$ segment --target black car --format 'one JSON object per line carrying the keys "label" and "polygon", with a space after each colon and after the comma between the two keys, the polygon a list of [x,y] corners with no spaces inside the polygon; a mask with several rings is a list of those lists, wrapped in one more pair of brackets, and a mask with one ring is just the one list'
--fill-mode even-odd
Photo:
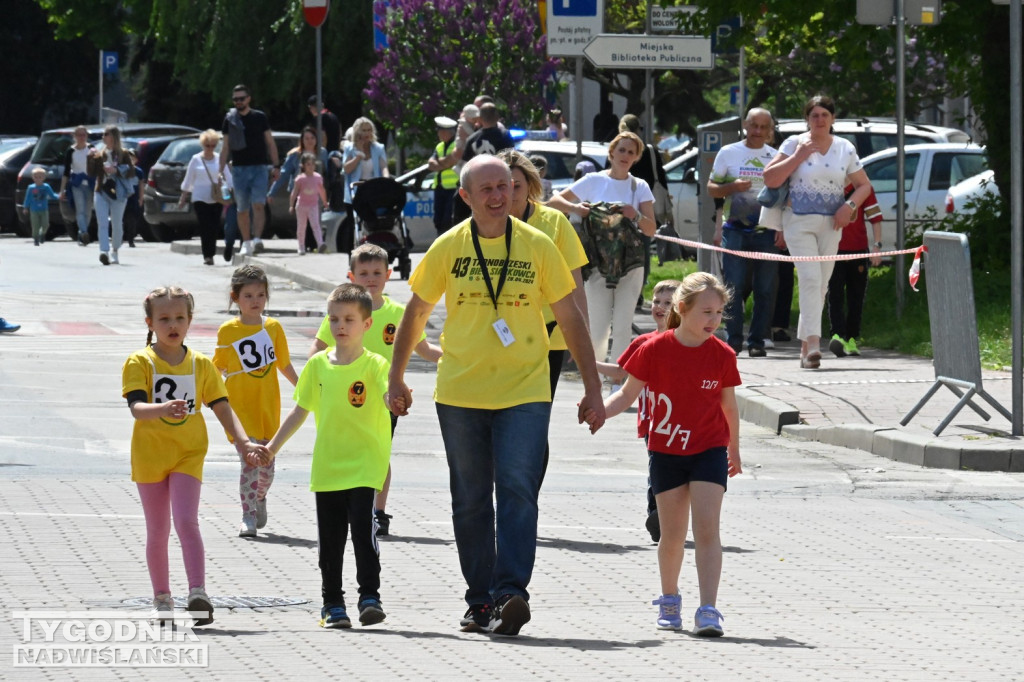
{"label": "black car", "polygon": [[[178,207],[181,192],[180,187],[190,160],[194,155],[202,151],[198,136],[189,136],[175,140],[169,144],[149,172],[144,193],[144,208],[145,222],[157,240],[164,241],[188,239],[197,234],[198,223],[190,206]],[[288,187],[282,186],[273,196],[273,210],[270,204],[265,205],[266,221],[263,237],[268,239],[276,235],[282,238],[295,238],[296,218],[288,212]],[[278,150],[278,158],[283,161],[290,150],[297,146],[299,137],[296,133],[273,131],[272,135]],[[221,149],[219,144],[215,153],[219,155]]]}
{"label": "black car", "polygon": [[0,231],[11,232],[17,229],[18,217],[16,208],[15,195],[18,174],[30,157],[34,146],[38,138],[29,137],[1,136],[0,141]]}
{"label": "black car", "polygon": [[[18,174],[15,198],[19,219],[18,231],[25,236],[31,235],[27,213],[24,208],[25,191],[31,182],[31,169],[39,165],[47,170],[47,182],[55,192],[59,192],[64,168],[64,154],[73,143],[74,125],[43,132],[39,138],[28,161]],[[167,138],[168,143],[173,137],[199,132],[195,128],[173,124],[155,123],[119,123],[124,147],[138,147],[143,141],[158,138]],[[69,223],[57,201],[50,201],[50,217],[51,227],[47,235],[48,239],[64,233],[74,238],[77,234],[73,213]],[[89,142],[94,145],[101,142],[105,125],[87,125]]]}

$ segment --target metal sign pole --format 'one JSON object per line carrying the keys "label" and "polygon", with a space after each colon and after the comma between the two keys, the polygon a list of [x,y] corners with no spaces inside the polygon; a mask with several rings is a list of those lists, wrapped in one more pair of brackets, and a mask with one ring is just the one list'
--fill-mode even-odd
{"label": "metal sign pole", "polygon": [[576,57],[574,87],[575,102],[574,113],[574,136],[576,140],[576,151],[575,164],[578,164],[582,159],[583,123],[583,96],[584,92],[583,83],[583,56]]}
{"label": "metal sign pole", "polygon": [[1022,123],[1022,26],[1022,9],[1021,0],[1010,0],[1010,56],[1011,188],[1010,204],[1011,210],[1011,259],[1012,357],[1012,436],[1022,436],[1022,411],[1024,407],[1024,383],[1022,358],[1024,339],[1024,317],[1022,313],[1022,289],[1024,281],[1024,235],[1021,228],[1024,223],[1024,193],[1021,186],[1024,168],[1022,157],[1022,142],[1024,138],[1024,127]]}
{"label": "metal sign pole", "polygon": [[[905,222],[905,52],[906,48],[905,31],[905,0],[895,0],[895,17],[897,29],[896,44],[896,70],[897,84],[896,101],[897,131],[897,195],[896,199],[897,249],[905,248],[906,233]],[[895,259],[896,273],[896,319],[901,317],[904,304],[904,280],[905,266],[903,257],[899,256]]]}
{"label": "metal sign pole", "polygon": [[97,122],[102,124],[103,120],[103,62],[103,50],[100,50],[98,64],[99,65],[98,72],[99,97],[98,100],[98,117]]}
{"label": "metal sign pole", "polygon": [[[317,130],[316,137],[318,148],[323,142],[322,113],[323,108],[322,85],[322,47],[321,26],[317,26],[315,30],[316,34],[316,95],[318,107],[316,121]],[[326,168],[322,170],[326,174]],[[317,155],[319,159],[319,153]]]}

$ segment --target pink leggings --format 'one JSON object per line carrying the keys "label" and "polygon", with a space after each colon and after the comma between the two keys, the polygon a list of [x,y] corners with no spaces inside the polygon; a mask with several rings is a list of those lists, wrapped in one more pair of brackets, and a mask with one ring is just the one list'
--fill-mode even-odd
{"label": "pink leggings", "polygon": [[172,473],[164,480],[157,483],[137,483],[143,507],[147,530],[146,559],[155,596],[162,593],[170,594],[168,556],[168,546],[172,514],[176,533],[180,541],[189,588],[205,585],[205,562],[204,547],[198,520],[198,511],[201,487],[201,481],[187,474]]}
{"label": "pink leggings", "polygon": [[315,203],[311,205],[305,204],[301,200],[296,203],[295,213],[297,220],[297,237],[299,241],[300,250],[305,243],[305,232],[307,219],[312,230],[314,238],[318,246],[323,243],[322,231],[320,221],[320,214],[319,203]]}

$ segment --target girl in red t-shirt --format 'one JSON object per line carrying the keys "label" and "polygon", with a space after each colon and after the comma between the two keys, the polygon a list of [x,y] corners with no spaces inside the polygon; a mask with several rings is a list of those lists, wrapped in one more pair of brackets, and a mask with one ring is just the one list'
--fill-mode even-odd
{"label": "girl in red t-shirt", "polygon": [[691,508],[701,606],[696,610],[694,634],[705,636],[722,636],[721,615],[715,607],[721,571],[720,511],[728,478],[742,473],[739,445],[739,415],[733,387],[740,384],[735,353],[713,334],[718,328],[731,293],[712,274],[697,272],[685,278],[672,299],[680,320],[675,327],[648,340],[624,364],[629,376],[620,390],[605,399],[606,416],[610,417],[622,412],[633,403],[646,385],[651,485],[655,495],[662,534],[658,550],[662,596],[652,603],[659,606],[658,628],[681,630],[681,601],[678,585]]}

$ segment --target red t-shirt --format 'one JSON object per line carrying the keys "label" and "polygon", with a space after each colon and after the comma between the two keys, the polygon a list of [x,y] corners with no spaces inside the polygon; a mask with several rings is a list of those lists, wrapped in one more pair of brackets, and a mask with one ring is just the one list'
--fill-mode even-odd
{"label": "red t-shirt", "polygon": [[[645,385],[638,397],[637,427],[638,433],[638,438],[644,438],[647,436],[649,427],[649,403],[647,386]],[[617,360],[618,367],[625,368],[626,363],[633,354],[647,341],[655,336],[660,332],[654,331],[640,335],[633,339]]]}
{"label": "red t-shirt", "polygon": [[648,450],[668,454],[693,455],[714,447],[728,446],[730,437],[729,426],[721,406],[721,389],[740,385],[735,352],[714,335],[698,347],[685,347],[675,338],[674,331],[669,330],[644,343],[626,362],[625,369],[633,376],[647,383],[650,412],[648,440]]}
{"label": "red t-shirt", "polygon": [[[855,252],[868,250],[868,240],[865,220],[875,224],[884,219],[875,194],[873,188],[864,203],[855,213],[853,220],[842,229],[841,240],[837,251]],[[846,196],[849,197],[855,189],[852,184],[848,184],[845,189]]]}

